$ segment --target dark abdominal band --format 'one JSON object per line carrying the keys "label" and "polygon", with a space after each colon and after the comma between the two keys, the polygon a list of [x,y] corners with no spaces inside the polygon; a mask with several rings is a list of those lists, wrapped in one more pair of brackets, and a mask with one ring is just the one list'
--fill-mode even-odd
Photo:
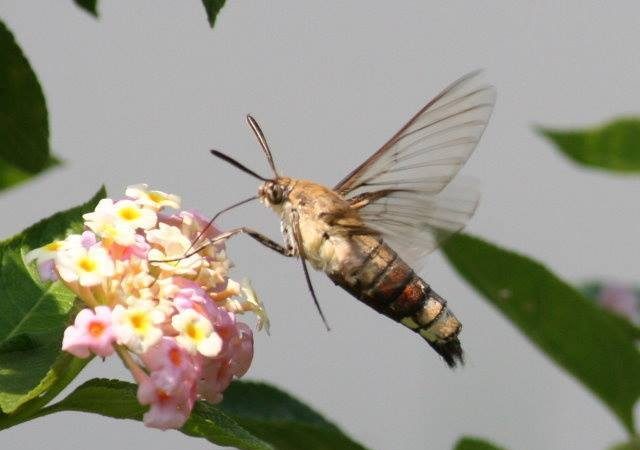
{"label": "dark abdominal band", "polygon": [[429,285],[423,280],[385,243],[381,239],[368,236],[354,239],[354,250],[359,250],[359,255],[354,255],[358,263],[356,269],[346,275],[347,268],[329,274],[331,279],[361,301],[379,312],[409,328],[420,335],[444,358],[448,365],[453,366],[457,360],[462,360],[462,351],[457,336],[461,328],[461,324],[446,306],[446,301],[431,289]]}

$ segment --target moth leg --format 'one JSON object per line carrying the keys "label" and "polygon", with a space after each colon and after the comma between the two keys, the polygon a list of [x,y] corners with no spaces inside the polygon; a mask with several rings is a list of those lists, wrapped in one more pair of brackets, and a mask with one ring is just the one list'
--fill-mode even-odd
{"label": "moth leg", "polygon": [[249,202],[257,199],[257,196],[253,196],[235,203],[223,209],[216,213],[196,236],[196,237],[191,243],[191,244],[184,254],[186,254],[190,252],[200,240],[206,231],[213,225],[214,221],[220,217],[223,214],[239,206],[241,206]]}
{"label": "moth leg", "polygon": [[290,257],[295,256],[295,249],[287,249],[280,244],[274,241],[268,237],[254,230],[247,227],[240,227],[222,233],[212,238],[207,239],[206,243],[187,253],[179,257],[170,259],[160,260],[150,260],[150,262],[173,262],[188,258],[189,257],[198,253],[211,245],[228,239],[239,234],[246,234],[265,246],[285,256]]}
{"label": "moth leg", "polygon": [[304,248],[303,246],[297,211],[296,213],[295,209],[292,213],[293,234],[296,242],[296,246],[299,250],[298,251],[299,258],[301,262],[307,285],[319,314],[327,330],[330,331],[330,328],[318,300],[311,280],[304,253]]}
{"label": "moth leg", "polygon": [[254,230],[245,227],[241,227],[242,232],[248,235],[255,240],[265,246],[287,257],[292,257],[296,255],[295,249],[291,248],[286,248],[268,237]]}

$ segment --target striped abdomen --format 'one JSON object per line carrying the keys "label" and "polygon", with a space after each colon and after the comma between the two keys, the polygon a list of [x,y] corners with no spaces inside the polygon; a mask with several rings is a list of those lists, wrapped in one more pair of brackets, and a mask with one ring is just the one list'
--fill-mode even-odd
{"label": "striped abdomen", "polygon": [[370,236],[356,236],[351,239],[350,259],[327,274],[331,279],[361,301],[374,309],[400,323],[422,336],[444,359],[451,368],[458,362],[463,362],[463,353],[458,337],[462,325],[446,306],[446,301],[431,289],[429,285],[416,274],[396,253],[378,237]]}

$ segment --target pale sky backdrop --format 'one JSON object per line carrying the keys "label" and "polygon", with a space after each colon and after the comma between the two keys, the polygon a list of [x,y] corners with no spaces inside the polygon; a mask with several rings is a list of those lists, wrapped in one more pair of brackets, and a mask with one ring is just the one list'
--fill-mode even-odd
{"label": "pale sky backdrop", "polygon": [[[256,191],[257,182],[208,155],[208,148],[221,147],[260,172],[267,172],[265,161],[243,120],[249,111],[261,121],[283,173],[333,184],[375,150],[433,95],[458,76],[477,68],[486,68],[486,79],[498,88],[498,104],[478,149],[463,172],[480,180],[484,198],[469,231],[545,262],[564,279],[578,281],[595,276],[640,280],[638,225],[640,180],[576,168],[531,130],[536,123],[557,126],[588,125],[640,110],[639,3],[587,1],[384,1],[315,2],[285,1],[229,1],[211,31],[200,1],[101,1],[98,22],[68,1],[1,0],[0,16],[14,33],[41,81],[49,107],[52,149],[66,164],[0,197],[0,237],[9,236],[42,217],[86,200],[104,181],[113,197],[122,194],[126,185],[143,182],[182,196],[185,205],[209,214]],[[602,449],[624,438],[623,430],[601,403],[542,354],[455,273],[438,253],[431,256],[423,276],[445,297],[464,324],[462,336],[468,364],[453,372],[416,336],[357,302],[319,273],[312,278],[333,330],[327,333],[315,311],[298,265],[242,237],[229,244],[237,279],[249,276],[269,309],[273,335],[257,334],[255,362],[247,377],[272,382],[307,402],[373,450],[449,449],[462,434],[485,436],[511,449]],[[65,412],[0,432],[0,449],[207,449],[212,444],[174,432],[151,431],[139,423]],[[222,226],[248,225],[279,237],[277,217],[256,203],[223,218]],[[78,381],[100,376],[130,378],[115,357],[105,363],[94,361]]]}

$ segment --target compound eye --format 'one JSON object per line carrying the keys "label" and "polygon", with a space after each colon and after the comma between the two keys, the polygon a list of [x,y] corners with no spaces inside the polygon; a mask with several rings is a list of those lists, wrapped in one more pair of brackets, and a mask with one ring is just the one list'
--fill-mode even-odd
{"label": "compound eye", "polygon": [[281,186],[277,185],[272,185],[270,188],[268,193],[269,197],[269,201],[273,204],[278,204],[282,203],[283,199],[283,192]]}

